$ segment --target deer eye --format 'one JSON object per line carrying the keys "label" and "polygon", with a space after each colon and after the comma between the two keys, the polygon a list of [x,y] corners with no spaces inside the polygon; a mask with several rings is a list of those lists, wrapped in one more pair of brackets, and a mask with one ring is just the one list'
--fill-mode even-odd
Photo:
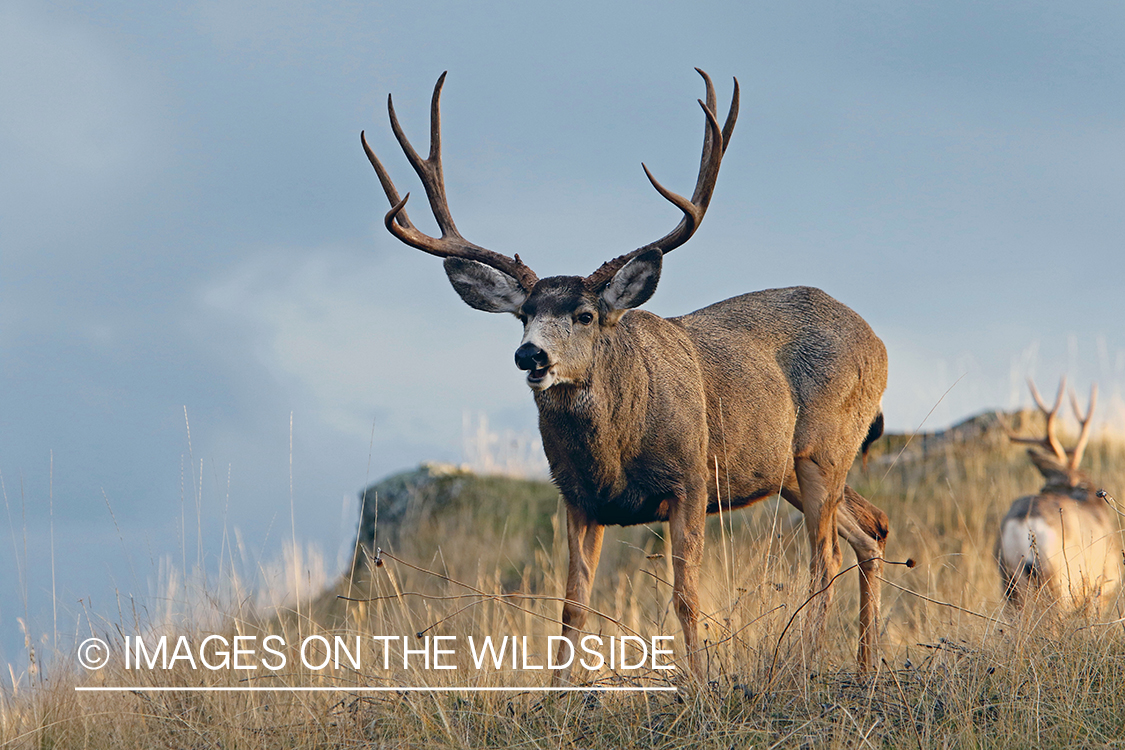
{"label": "deer eye", "polygon": [[521,323],[521,324],[526,325],[528,320],[528,316],[521,312],[515,314],[517,318]]}
{"label": "deer eye", "polygon": [[577,315],[575,319],[579,324],[584,325],[590,325],[593,321],[594,317],[592,313],[588,312],[583,312]]}

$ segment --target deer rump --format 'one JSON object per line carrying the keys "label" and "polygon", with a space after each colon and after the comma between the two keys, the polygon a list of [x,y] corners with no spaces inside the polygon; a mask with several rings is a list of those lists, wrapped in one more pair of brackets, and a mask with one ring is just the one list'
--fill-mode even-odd
{"label": "deer rump", "polygon": [[1048,408],[1030,377],[1027,383],[1036,405],[1045,418],[1045,434],[1042,438],[1021,436],[1004,426],[1011,443],[1030,445],[1027,454],[1046,482],[1037,494],[1020,497],[1013,502],[1001,523],[995,549],[1004,596],[1010,604],[1019,607],[1034,600],[1041,591],[1051,601],[1069,609],[1090,604],[1099,610],[1103,595],[1116,585],[1119,575],[1118,561],[1121,553],[1117,523],[1109,514],[1108,506],[1096,496],[1093,483],[1080,466],[1090,435],[1097,398],[1097,385],[1092,385],[1087,409],[1084,414],[1072,389],[1070,403],[1081,430],[1073,448],[1065,449],[1057,433],[1066,380],[1062,377],[1054,405]]}
{"label": "deer rump", "polygon": [[[849,465],[859,450],[882,432],[878,403],[886,382],[886,354],[882,343],[858,314],[817,288],[795,287],[754,292],[722,301],[684,316],[666,319],[641,310],[631,310],[622,317],[613,336],[603,337],[584,393],[557,387],[535,393],[544,447],[554,479],[565,498],[598,524],[622,526],[669,520],[669,507],[689,475],[706,477],[709,513],[736,509],[779,493],[801,509],[794,458],[807,456],[824,463]],[[854,498],[845,493],[845,506],[860,514]],[[886,529],[871,528],[872,536],[885,537]]]}
{"label": "deer rump", "polygon": [[1021,497],[1014,502],[1002,521],[996,547],[996,556],[1006,598],[1014,604],[1021,604],[1041,591],[1060,604],[1069,607],[1096,600],[1117,583],[1119,547],[1111,519],[1102,505],[1068,495],[1051,493]]}

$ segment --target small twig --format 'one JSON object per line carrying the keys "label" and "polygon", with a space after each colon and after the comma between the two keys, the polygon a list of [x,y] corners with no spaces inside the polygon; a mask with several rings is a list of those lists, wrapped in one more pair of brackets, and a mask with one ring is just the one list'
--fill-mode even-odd
{"label": "small twig", "polygon": [[[806,599],[791,615],[776,644],[767,678],[767,684],[772,684],[773,675],[776,664],[781,643],[790,627],[801,610],[810,603],[818,596],[829,590],[838,578],[861,565],[880,558],[870,558],[863,560],[859,560],[836,574],[823,588],[809,595]],[[895,561],[883,560],[884,564],[897,565],[904,565],[909,568],[915,567],[915,561],[911,557],[904,561]],[[885,580],[880,576],[880,580]]]}
{"label": "small twig", "polygon": [[[473,598],[477,599],[507,597],[536,599],[536,596],[519,593],[488,595],[472,594],[450,595],[433,595],[422,592],[410,591],[403,591],[400,596],[415,596],[436,601],[455,600]],[[400,598],[398,594],[394,595],[383,595],[366,598],[356,598],[337,594],[337,599],[351,602],[363,603],[381,601]]]}
{"label": "small twig", "polygon": [[1103,489],[1099,489],[1096,493],[1097,497],[1106,501],[1109,506],[1120,516],[1125,517],[1125,513],[1120,510],[1115,499],[1107,492]]}
{"label": "small twig", "polygon": [[[876,750],[867,738],[880,722],[880,718],[876,716],[874,724],[864,733],[860,735],[860,740],[866,745],[874,750]],[[858,732],[863,732],[862,728],[845,706],[840,706],[841,709],[853,724]]]}
{"label": "small twig", "polygon": [[812,602],[815,598],[828,590],[839,577],[856,568],[861,564],[857,562],[844,569],[839,571],[823,588],[809,595],[803,603],[795,609],[781,633],[776,644],[767,678],[767,686],[771,685],[781,643],[795,619],[802,609]]}
{"label": "small twig", "polygon": [[729,635],[709,645],[709,647],[718,646],[733,639],[743,631],[767,616],[779,610],[788,607],[784,602],[767,611],[742,626],[736,630],[731,631]]}
{"label": "small twig", "polygon": [[482,602],[484,600],[479,600],[470,603],[460,608],[454,612],[436,621],[424,629],[416,633],[416,637],[420,639],[424,636],[425,633],[468,609]]}
{"label": "small twig", "polygon": [[1066,551],[1066,539],[1065,532],[1066,526],[1063,514],[1063,508],[1061,505],[1058,510],[1060,522],[1059,526],[1061,538],[1062,555],[1066,570],[1068,594],[1073,601],[1074,593],[1070,568],[1069,563],[1069,556]]}
{"label": "small twig", "polygon": [[996,624],[1003,625],[1009,624],[1006,621],[1000,620],[984,614],[978,613],[955,604],[934,599],[926,596],[920,593],[899,585],[879,576],[881,581],[899,590],[931,603],[951,608],[976,617],[987,620]]}

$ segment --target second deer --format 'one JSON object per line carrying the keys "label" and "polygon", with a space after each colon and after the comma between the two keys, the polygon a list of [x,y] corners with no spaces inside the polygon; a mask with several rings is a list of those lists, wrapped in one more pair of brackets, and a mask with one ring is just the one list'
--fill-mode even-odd
{"label": "second deer", "polygon": [[1027,453],[1046,481],[1037,494],[1025,496],[1014,501],[1001,523],[995,550],[1005,596],[1012,605],[1019,607],[1041,596],[1068,609],[1098,603],[1116,584],[1119,577],[1120,548],[1117,523],[1106,503],[1097,497],[1091,480],[1079,467],[1089,438],[1097,394],[1096,385],[1092,387],[1088,409],[1083,416],[1072,390],[1070,403],[1080,424],[1080,433],[1073,450],[1065,450],[1056,434],[1059,412],[1065,388],[1065,377],[1061,382],[1053,408],[1048,409],[1032,381],[1028,381],[1034,400],[1046,418],[1045,438],[1018,437],[1009,431],[1011,441],[1031,445]]}

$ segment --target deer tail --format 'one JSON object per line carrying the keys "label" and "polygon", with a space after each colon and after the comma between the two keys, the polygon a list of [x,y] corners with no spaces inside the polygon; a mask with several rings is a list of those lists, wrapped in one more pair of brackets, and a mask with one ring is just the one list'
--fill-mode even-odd
{"label": "deer tail", "polygon": [[861,450],[863,466],[866,469],[868,451],[873,442],[883,435],[884,427],[884,414],[880,411],[871,423],[866,436],[862,444]]}

